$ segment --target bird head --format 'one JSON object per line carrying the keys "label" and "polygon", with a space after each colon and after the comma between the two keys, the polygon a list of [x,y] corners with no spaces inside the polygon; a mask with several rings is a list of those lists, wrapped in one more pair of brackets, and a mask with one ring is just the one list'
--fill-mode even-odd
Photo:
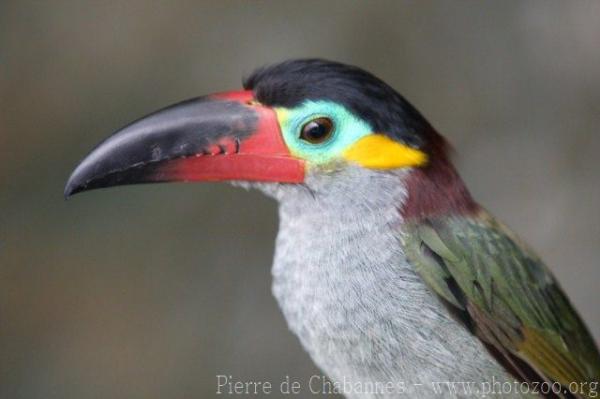
{"label": "bird head", "polygon": [[91,189],[127,184],[175,181],[240,181],[267,187],[309,186],[323,177],[339,176],[352,169],[355,175],[395,174],[401,171],[427,168],[435,158],[443,157],[444,151],[438,151],[443,140],[413,106],[388,85],[371,74],[359,68],[325,60],[311,59],[290,61],[260,69],[244,80],[244,90],[209,95],[185,101],[155,112],[119,130],[95,148],[79,165],[72,174],[65,188],[65,196]]}

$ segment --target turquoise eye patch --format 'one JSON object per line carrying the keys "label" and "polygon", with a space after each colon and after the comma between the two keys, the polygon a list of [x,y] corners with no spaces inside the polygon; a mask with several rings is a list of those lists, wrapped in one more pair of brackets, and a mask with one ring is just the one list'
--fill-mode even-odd
{"label": "turquoise eye patch", "polygon": [[[306,101],[294,109],[278,108],[276,110],[283,137],[291,153],[295,156],[306,160],[313,164],[324,164],[342,157],[342,153],[355,142],[359,139],[372,133],[372,129],[370,125],[340,105],[330,101]],[[304,125],[314,119],[323,117],[328,118],[333,122],[333,131],[331,137],[322,143],[312,144],[300,138],[300,134]]]}

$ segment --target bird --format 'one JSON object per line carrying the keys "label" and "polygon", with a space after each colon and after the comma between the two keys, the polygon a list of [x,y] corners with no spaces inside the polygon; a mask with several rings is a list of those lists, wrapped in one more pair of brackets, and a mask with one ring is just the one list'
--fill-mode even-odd
{"label": "bird", "polygon": [[314,59],[294,59],[262,67],[244,79],[242,89],[193,98],[154,112],[116,131],[88,154],[77,166],[66,183],[65,197],[93,189],[130,184],[182,181],[226,181],[241,187],[257,189],[278,201],[279,226],[272,269],[272,291],[290,328],[319,369],[349,398],[390,398],[405,395],[416,398],[490,396],[596,397],[600,373],[600,356],[593,338],[548,267],[531,248],[474,199],[452,163],[453,149],[421,113],[391,86],[364,69],[334,61]]}

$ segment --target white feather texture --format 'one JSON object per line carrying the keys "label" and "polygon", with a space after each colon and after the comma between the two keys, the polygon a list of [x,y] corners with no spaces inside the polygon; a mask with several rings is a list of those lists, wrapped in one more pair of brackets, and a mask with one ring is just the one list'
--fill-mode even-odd
{"label": "white feather texture", "polygon": [[[273,267],[273,292],[291,329],[298,337],[314,361],[333,381],[363,384],[385,383],[402,384],[404,388],[403,396],[395,390],[391,393],[357,392],[354,388],[345,394],[349,398],[420,397],[468,397],[460,393],[435,393],[430,384],[443,381],[468,382],[496,381],[514,381],[485,349],[478,339],[452,318],[446,309],[415,272],[402,251],[402,222],[399,210],[406,197],[403,181],[409,172],[383,173],[356,167],[348,167],[326,173],[309,173],[305,185],[254,185],[280,202],[280,224]],[[509,394],[502,397],[519,397]]]}

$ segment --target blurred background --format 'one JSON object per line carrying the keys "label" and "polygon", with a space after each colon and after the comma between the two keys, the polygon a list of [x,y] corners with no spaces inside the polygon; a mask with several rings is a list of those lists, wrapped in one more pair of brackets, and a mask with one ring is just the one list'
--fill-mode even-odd
{"label": "blurred background", "polygon": [[444,1],[394,2],[278,2],[219,1],[37,2],[1,0],[0,15],[0,398],[199,398],[215,396],[216,374],[229,374],[238,379],[280,381],[288,375],[303,382],[318,371],[287,328],[270,292],[270,267],[277,224],[275,203],[259,194],[216,184],[177,184],[124,187],[87,193],[64,202],[62,188],[73,167],[93,146],[117,128],[160,107],[201,94],[241,87],[241,78],[256,67],[294,57],[324,57],[358,65],[378,75],[404,94],[457,147],[457,165],[476,198],[524,237],[548,262],[598,340],[600,336],[600,264],[600,159],[600,2],[512,1],[485,3]]}

